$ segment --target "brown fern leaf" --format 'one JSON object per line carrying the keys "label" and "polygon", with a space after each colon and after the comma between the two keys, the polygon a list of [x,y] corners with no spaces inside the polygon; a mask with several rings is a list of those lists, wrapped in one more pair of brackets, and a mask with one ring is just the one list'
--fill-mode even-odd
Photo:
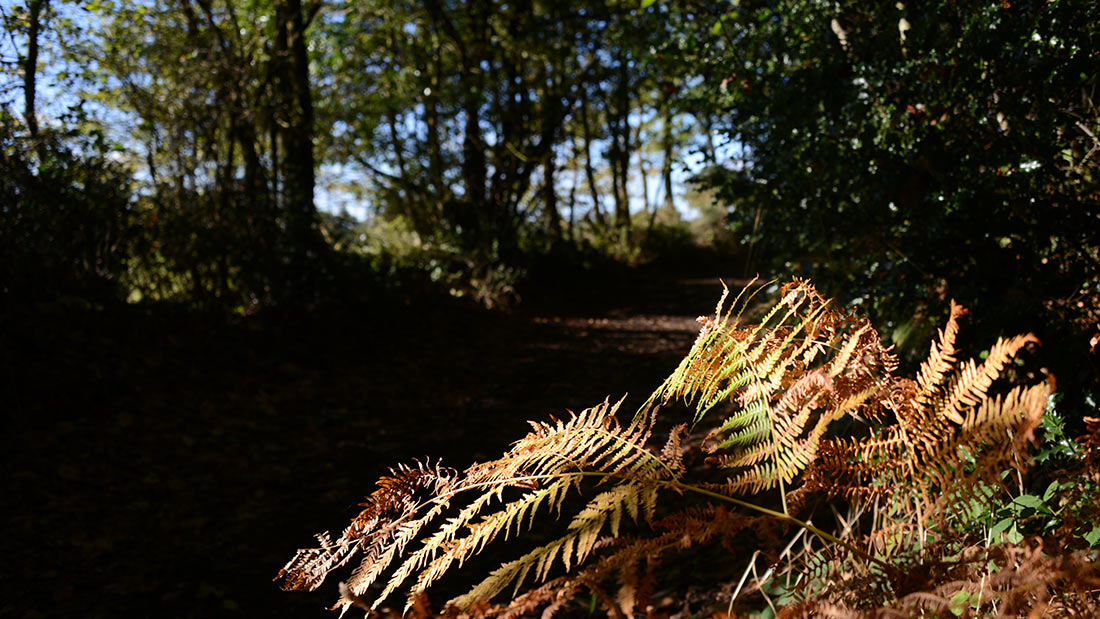
{"label": "brown fern leaf", "polygon": [[795,604],[782,608],[777,615],[777,619],[865,619],[868,615],[849,608],[841,604],[837,604],[820,600],[814,600]]}
{"label": "brown fern leaf", "polygon": [[[759,524],[763,519],[731,511],[721,506],[710,505],[680,511],[652,523],[655,534],[649,537],[606,538],[599,543],[600,548],[608,552],[599,559],[565,576],[559,577],[513,598],[509,602],[483,610],[487,616],[517,617],[543,609],[543,617],[549,617],[565,603],[585,591],[593,592],[610,616],[631,616],[645,609],[641,602],[653,569],[665,555],[687,552],[695,545],[723,543]],[[615,577],[617,587],[614,595],[608,595],[602,585],[611,577]],[[460,599],[454,601],[462,608],[472,600]]]}
{"label": "brown fern leaf", "polygon": [[920,390],[913,398],[919,410],[926,411],[931,409],[934,397],[942,393],[942,385],[945,378],[953,369],[957,360],[955,356],[957,352],[955,345],[959,328],[958,319],[967,314],[967,310],[952,300],[950,306],[950,312],[948,321],[944,328],[939,331],[939,340],[931,344],[929,356],[921,365],[917,376],[917,380]]}
{"label": "brown fern leaf", "polygon": [[[636,480],[640,483],[619,483],[596,495],[570,522],[568,535],[532,552],[486,581],[485,587],[466,599],[468,608],[487,601],[506,585],[520,586],[528,576],[542,581],[556,563],[568,569],[586,560],[605,532],[616,537],[624,516],[636,521],[653,517],[658,486],[640,482],[671,479],[677,472],[645,448],[651,433],[652,415],[621,427],[614,415],[618,407],[607,402],[562,420],[532,424],[532,431],[500,459],[471,466],[461,478],[453,470],[427,466],[404,467],[379,482],[379,489],[364,502],[365,509],[336,543],[321,536],[321,547],[302,551],[280,572],[288,588],[316,588],[329,572],[347,563],[359,549],[363,558],[349,580],[338,607],[362,602],[370,586],[389,573],[385,586],[371,604],[375,607],[415,575],[409,603],[453,567],[458,567],[494,540],[523,532],[541,511],[560,511],[565,496],[587,478]],[[458,513],[440,521],[453,502],[462,500]]]}
{"label": "brown fern leaf", "polygon": [[422,523],[402,519],[406,514],[417,509],[423,499],[422,494],[435,495],[445,493],[454,488],[457,471],[440,466],[417,462],[414,466],[403,465],[391,470],[391,475],[380,479],[377,488],[362,504],[363,509],[345,530],[338,540],[333,541],[328,533],[318,534],[319,548],[300,550],[280,571],[276,579],[283,579],[283,590],[313,590],[320,586],[328,573],[346,563],[357,551],[364,550],[368,561],[391,555],[393,550],[406,544]]}
{"label": "brown fern leaf", "polygon": [[953,302],[950,319],[922,365],[916,381],[897,379],[879,400],[884,408],[893,412],[897,423],[882,427],[870,438],[830,440],[819,448],[819,457],[806,474],[807,487],[822,490],[835,497],[887,500],[903,513],[935,515],[939,520],[964,508],[971,501],[986,501],[991,488],[1001,485],[1001,472],[1007,469],[1023,470],[1027,463],[1027,449],[1044,412],[1051,391],[1047,383],[1013,389],[1003,396],[991,397],[989,391],[1013,358],[1027,346],[1039,342],[1032,334],[997,341],[981,365],[971,360],[957,366],[955,343],[959,319],[966,311]]}
{"label": "brown fern leaf", "polygon": [[890,610],[910,616],[923,609],[962,614],[1008,618],[1026,616],[1061,617],[1100,617],[1100,566],[1093,553],[1079,552],[1051,555],[1044,552],[1041,543],[1025,545],[1006,545],[990,549],[974,548],[928,589],[911,593],[877,612],[884,616]]}
{"label": "brown fern leaf", "polygon": [[685,442],[689,437],[689,432],[686,424],[678,424],[670,431],[668,439],[661,451],[661,458],[673,472],[677,476],[682,475],[685,471],[683,456],[686,448]]}

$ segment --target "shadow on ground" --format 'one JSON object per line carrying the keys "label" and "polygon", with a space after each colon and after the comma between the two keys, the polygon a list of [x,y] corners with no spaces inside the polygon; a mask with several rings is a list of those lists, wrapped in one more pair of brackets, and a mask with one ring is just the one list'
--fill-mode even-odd
{"label": "shadow on ground", "polygon": [[4,566],[0,572],[0,615],[16,617],[76,616],[85,617],[156,616],[189,617],[279,616],[323,617],[336,596],[334,582],[311,594],[280,592],[272,579],[280,567],[319,530],[340,530],[357,511],[356,503],[388,465],[432,455],[457,468],[498,454],[528,429],[525,422],[630,394],[626,407],[636,407],[676,364],[696,336],[695,316],[711,311],[722,287],[716,278],[679,280],[636,275],[543,290],[511,316],[446,304],[367,314],[346,310],[308,316],[252,319],[232,324],[132,306],[110,314],[43,309],[5,317],[2,329],[4,391],[2,513]]}

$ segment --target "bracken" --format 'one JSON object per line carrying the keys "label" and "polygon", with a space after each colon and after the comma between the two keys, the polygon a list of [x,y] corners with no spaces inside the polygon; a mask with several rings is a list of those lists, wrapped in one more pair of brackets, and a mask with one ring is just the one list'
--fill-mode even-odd
{"label": "bracken", "polygon": [[[614,616],[645,612],[659,558],[712,544],[743,549],[746,531],[766,540],[793,526],[818,536],[824,549],[806,567],[819,576],[854,569],[849,589],[878,592],[867,599],[911,610],[919,606],[921,586],[903,584],[905,538],[922,545],[931,531],[947,531],[953,515],[1000,486],[1002,471],[1026,467],[1027,449],[1051,391],[1047,383],[991,391],[1013,357],[1038,340],[1030,334],[997,341],[982,363],[957,361],[955,343],[962,308],[952,303],[950,318],[914,380],[894,376],[898,363],[866,318],[835,309],[805,280],[783,285],[779,301],[755,324],[740,324],[746,300],[721,298],[713,316],[703,318],[699,338],[673,373],[626,423],[616,417],[620,404],[606,402],[562,420],[538,423],[502,457],[459,472],[426,462],[395,469],[366,500],[363,511],[336,540],[323,533],[318,547],[301,550],[278,574],[286,589],[316,589],[329,573],[359,558],[335,608],[357,605],[375,609],[394,592],[407,587],[408,610],[436,580],[481,552],[492,541],[521,535],[544,517],[565,510],[567,496],[585,497],[556,537],[496,569],[465,594],[448,602],[445,613],[513,616],[541,609],[550,615],[580,593],[588,593]],[[890,515],[859,541],[823,530],[798,517],[823,501],[878,504]],[[858,613],[850,599],[838,594],[832,599],[807,595],[783,613],[814,612]],[[673,400],[684,400],[694,411],[689,419],[676,420],[664,441],[651,441],[659,413]],[[1062,579],[1065,570],[1052,566],[1048,572]]]}

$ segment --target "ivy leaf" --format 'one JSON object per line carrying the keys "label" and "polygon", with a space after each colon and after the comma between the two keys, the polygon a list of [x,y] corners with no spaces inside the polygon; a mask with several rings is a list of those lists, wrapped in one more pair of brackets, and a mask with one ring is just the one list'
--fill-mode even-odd
{"label": "ivy leaf", "polygon": [[1090,547],[1097,547],[1100,543],[1100,525],[1094,525],[1090,532],[1083,535],[1085,541],[1089,543]]}
{"label": "ivy leaf", "polygon": [[1000,541],[1000,535],[1015,523],[1012,518],[1004,518],[998,522],[990,529],[989,536],[991,541],[995,543]]}
{"label": "ivy leaf", "polygon": [[952,613],[957,616],[961,616],[965,608],[969,605],[970,597],[969,593],[965,590],[961,590],[952,596],[949,602],[949,607]]}
{"label": "ivy leaf", "polygon": [[1044,503],[1051,500],[1054,496],[1061,488],[1061,483],[1056,480],[1049,485],[1044,494],[1042,499]]}
{"label": "ivy leaf", "polygon": [[1044,500],[1035,495],[1026,494],[1015,498],[1012,502],[1013,509],[1017,514],[1026,509],[1032,509],[1037,511],[1045,508]]}

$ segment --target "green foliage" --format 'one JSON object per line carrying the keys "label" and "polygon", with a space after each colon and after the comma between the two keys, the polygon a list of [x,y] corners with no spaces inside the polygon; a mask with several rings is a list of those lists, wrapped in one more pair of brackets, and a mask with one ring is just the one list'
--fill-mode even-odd
{"label": "green foliage", "polygon": [[86,34],[65,46],[65,61],[83,72],[77,84],[111,126],[124,135],[133,167],[141,167],[141,214],[146,246],[135,258],[134,296],[183,301],[197,306],[246,311],[271,303],[307,305],[316,301],[328,281],[334,279],[332,260],[319,233],[314,198],[313,120],[306,46],[314,10],[293,1],[275,3],[199,2],[176,0],[168,3],[93,3],[78,9],[91,26]]}
{"label": "green foliage", "polygon": [[[443,290],[489,302],[510,297],[527,266],[556,257],[634,262],[691,245],[681,221],[663,221],[676,212],[677,170],[698,138],[700,123],[680,95],[694,81],[678,59],[657,49],[689,29],[695,14],[690,8],[655,2],[474,2],[462,0],[403,2],[172,0],[166,3],[37,1],[4,15],[12,36],[2,42],[5,67],[22,70],[33,21],[43,27],[34,40],[42,42],[40,94],[61,92],[87,106],[100,128],[124,146],[114,157],[128,167],[141,243],[128,257],[128,298],[174,301],[247,313],[269,304],[310,305],[326,294],[320,282],[348,281],[344,267],[378,267],[373,278],[387,286],[395,270],[439,283]],[[351,195],[372,222],[400,220],[419,236],[422,248],[361,254],[334,229],[324,229],[312,195],[318,174],[329,188]],[[3,93],[34,92],[33,81],[8,81]],[[47,9],[35,22],[26,9],[33,4]],[[39,106],[39,118],[54,117],[54,106]],[[352,251],[330,256],[330,243]]]}
{"label": "green foliage", "polygon": [[[99,131],[42,132],[34,141],[18,131],[20,125],[5,108],[0,108],[0,281],[4,281],[2,294],[8,301],[21,303],[60,298],[86,301],[94,304],[120,299],[131,252],[136,248],[131,171],[113,159],[115,154]],[[84,121],[77,110],[66,122],[76,128]]]}
{"label": "green foliage", "polygon": [[1017,486],[1013,493],[989,491],[991,496],[1000,497],[1001,501],[976,504],[963,528],[979,533],[988,545],[1017,544],[1032,536],[1057,540],[1065,549],[1100,548],[1100,525],[1096,524],[1097,507],[1100,503],[1100,482],[1090,469],[1095,456],[1087,442],[1083,444],[1072,440],[1066,435],[1064,421],[1055,408],[1061,396],[1055,395],[1051,399],[1039,429],[1041,438],[1033,458],[1036,467],[1029,476],[1027,486],[1019,485],[1023,480],[1006,471],[1003,475],[1005,486]]}
{"label": "green foliage", "polygon": [[[786,0],[772,3],[740,2],[722,17],[720,34],[692,59],[706,76],[708,88],[697,102],[718,114],[720,128],[743,149],[743,165],[709,169],[701,179],[727,204],[744,242],[751,244],[762,268],[814,277],[824,289],[837,291],[843,301],[859,303],[886,327],[914,326],[923,341],[935,299],[955,298],[995,324],[981,332],[992,336],[1003,322],[1024,323],[1043,315],[1045,341],[1074,322],[1078,329],[1096,322],[1100,212],[1100,109],[1096,105],[1096,28],[1100,11],[1095,2],[854,2],[826,3]],[[1067,365],[1059,374],[1068,380],[1075,368]]]}

